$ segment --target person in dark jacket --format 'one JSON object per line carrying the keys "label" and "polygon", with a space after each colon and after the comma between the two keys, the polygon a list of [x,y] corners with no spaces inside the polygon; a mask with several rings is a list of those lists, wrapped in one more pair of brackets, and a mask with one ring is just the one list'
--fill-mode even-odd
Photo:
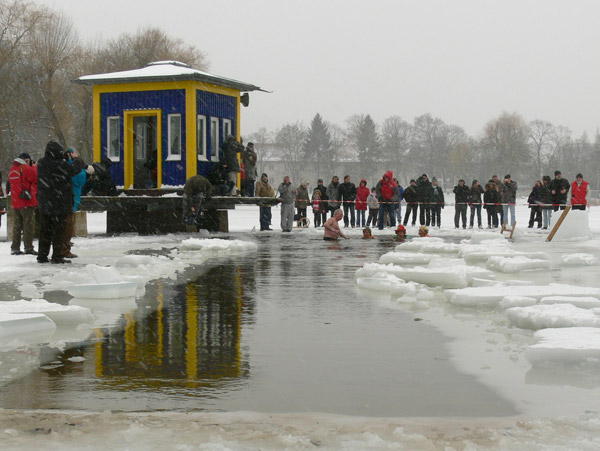
{"label": "person in dark jacket", "polygon": [[235,186],[235,182],[230,182],[227,178],[227,170],[225,166],[221,160],[215,164],[213,166],[207,176],[209,181],[213,187],[213,194],[216,196],[229,196]]}
{"label": "person in dark jacket", "polygon": [[51,246],[53,251],[51,261],[59,264],[71,262],[64,259],[63,252],[64,238],[67,216],[73,212],[74,206],[72,178],[80,172],[84,167],[83,161],[78,159],[71,164],[66,161],[64,155],[64,150],[60,144],[54,141],[49,141],[46,146],[45,156],[38,161],[38,204],[40,224],[40,232],[37,262],[47,264]]}
{"label": "person in dark jacket", "polygon": [[432,185],[428,178],[427,174],[423,174],[416,180],[417,188],[417,194],[418,192],[417,200],[419,204],[419,217],[420,225],[425,225],[429,226],[431,221],[431,203],[433,194],[433,190]]}
{"label": "person in dark jacket", "polygon": [[501,200],[503,212],[503,225],[508,222],[508,217],[509,211],[511,216],[511,221],[510,225],[514,227],[516,219],[515,216],[516,196],[517,190],[517,183],[513,180],[511,178],[510,174],[506,174],[504,178],[503,182],[500,189]]}
{"label": "person in dark jacket", "polygon": [[379,202],[378,226],[381,231],[384,228],[386,219],[386,212],[390,227],[395,227],[395,213],[396,211],[395,206],[398,201],[399,195],[397,184],[393,180],[393,171],[386,171],[381,180],[377,183],[376,188],[377,197]]}
{"label": "person in dark jacket", "polygon": [[233,182],[233,187],[230,194],[235,195],[237,194],[237,190],[236,186],[237,182],[237,175],[241,170],[238,156],[244,149],[243,145],[237,141],[233,135],[228,135],[223,143],[223,164],[226,170],[227,178],[228,182]]}
{"label": "person in dark jacket", "polygon": [[561,171],[557,170],[555,173],[555,177],[551,184],[551,188],[553,203],[554,205],[552,210],[556,211],[559,209],[564,210],[567,202],[568,194],[570,187],[569,181],[563,178],[562,177]]}
{"label": "person in dark jacket", "polygon": [[313,192],[313,202],[314,200],[314,193],[319,190],[320,194],[319,201],[320,205],[318,211],[314,214],[320,214],[321,216],[320,221],[317,221],[315,216],[315,227],[317,227],[317,222],[319,226],[325,223],[327,219],[327,210],[328,206],[327,199],[327,188],[323,184],[323,179],[318,179],[317,185]]}
{"label": "person in dark jacket", "polygon": [[189,178],[184,185],[182,202],[184,222],[188,228],[188,231],[198,231],[202,216],[201,214],[203,202],[211,199],[213,188],[211,182],[205,177],[200,175],[196,175]]}
{"label": "person in dark jacket", "polygon": [[445,204],[444,194],[442,188],[438,184],[436,177],[432,177],[432,187],[433,191],[431,209],[431,226],[435,228],[436,224],[438,228],[441,227],[441,210],[444,208]]}
{"label": "person in dark jacket", "polygon": [[328,186],[326,190],[326,196],[327,200],[328,208],[332,215],[332,217],[336,209],[340,208],[341,203],[340,200],[341,200],[339,190],[339,177],[333,175],[331,183]]}
{"label": "person in dark jacket", "polygon": [[542,204],[542,229],[546,230],[550,226],[551,216],[553,210],[552,203],[551,179],[549,175],[544,175],[542,181],[542,185],[540,189],[540,192]]}
{"label": "person in dark jacket", "polygon": [[[13,211],[13,217],[11,255],[18,255],[27,254],[36,255],[33,245],[33,241],[35,228],[35,210],[38,203],[37,198],[37,188],[38,182],[37,167],[31,164],[31,156],[27,153],[21,153],[14,161],[8,173],[8,181],[10,182],[11,204]],[[24,252],[20,250],[21,238],[22,234],[24,245]]]}
{"label": "person in dark jacket", "polygon": [[498,219],[499,210],[500,196],[497,186],[493,181],[489,181],[486,185],[485,190],[483,197],[485,208],[487,213],[487,217],[488,229],[493,228],[491,227],[497,228],[499,223],[499,217]]}
{"label": "person in dark jacket", "polygon": [[[340,197],[342,201],[344,217],[344,225],[346,228],[350,224],[353,229],[355,226],[355,204],[357,189],[354,183],[350,182],[350,178],[349,174],[344,176],[344,181],[339,187],[339,191]],[[348,217],[350,212],[350,218]]]}
{"label": "person in dark jacket", "polygon": [[100,163],[91,163],[94,170],[92,174],[88,178],[82,190],[82,195],[103,196],[117,196],[118,194],[116,187],[112,179],[108,169],[112,166],[112,160],[106,158]]}
{"label": "person in dark jacket", "polygon": [[396,211],[398,225],[402,223],[402,212],[401,203],[403,199],[404,189],[399,182],[397,178],[393,178],[393,180],[396,184],[398,188],[398,202],[396,205]]}
{"label": "person in dark jacket", "polygon": [[416,223],[417,218],[418,202],[418,193],[416,181],[414,179],[410,179],[410,184],[404,191],[403,197],[407,204],[405,212],[403,225],[406,226],[412,213],[412,221],[411,225],[414,226]]}
{"label": "person in dark jacket", "polygon": [[541,191],[542,181],[537,180],[528,198],[528,205],[531,210],[530,215],[528,228],[533,228],[534,221],[538,223],[538,228],[542,228],[541,203],[542,203],[541,196]]}
{"label": "person in dark jacket", "polygon": [[454,187],[453,192],[455,195],[455,214],[454,218],[455,228],[459,228],[459,221],[462,217],[462,228],[465,229],[467,220],[466,218],[467,204],[469,201],[469,188],[465,184],[464,179],[460,179],[457,185]]}
{"label": "person in dark jacket", "polygon": [[254,197],[254,185],[257,178],[257,172],[256,165],[258,156],[254,149],[254,145],[251,141],[247,145],[245,150],[242,155],[242,158],[244,166],[244,179],[242,183],[242,196],[250,197]]}
{"label": "person in dark jacket", "polygon": [[474,219],[475,213],[477,214],[478,228],[482,228],[481,213],[482,204],[482,200],[481,196],[484,192],[478,180],[473,180],[472,185],[469,191],[469,204],[471,209],[470,216],[470,223],[469,227],[473,229],[474,223]]}

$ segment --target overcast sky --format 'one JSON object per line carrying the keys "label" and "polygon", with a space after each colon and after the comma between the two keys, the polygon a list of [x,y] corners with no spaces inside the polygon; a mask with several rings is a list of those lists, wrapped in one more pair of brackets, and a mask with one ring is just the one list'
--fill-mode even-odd
{"label": "overcast sky", "polygon": [[592,140],[600,123],[600,26],[600,0],[505,0],[501,1],[469,0],[367,1],[361,0],[225,0],[109,0],[93,1],[71,0],[34,0],[64,11],[73,21],[83,39],[110,38],[148,26],[158,26],[168,34],[195,45],[207,54],[210,64],[209,72],[255,84],[274,93],[252,93],[250,107],[242,110],[242,134],[248,134],[263,126],[273,130],[283,124],[300,120],[308,124],[317,111],[327,120],[342,125],[351,114],[369,113],[378,124],[389,116],[398,115],[411,122],[415,116],[430,113],[446,122],[462,126],[472,135],[480,134],[486,122],[505,111],[521,113],[526,120],[542,119],[571,128],[577,137],[586,130]]}

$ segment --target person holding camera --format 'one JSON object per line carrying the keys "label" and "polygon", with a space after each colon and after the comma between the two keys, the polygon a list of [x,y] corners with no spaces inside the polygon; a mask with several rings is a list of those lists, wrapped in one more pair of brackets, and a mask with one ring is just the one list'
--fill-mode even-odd
{"label": "person holding camera", "polygon": [[38,180],[39,184],[38,197],[38,203],[40,223],[40,231],[38,253],[37,259],[38,263],[49,263],[48,257],[51,246],[53,252],[51,260],[53,264],[71,263],[64,256],[64,242],[68,216],[73,213],[74,206],[72,178],[88,166],[80,159],[75,159],[71,165],[65,158],[65,152],[62,146],[54,141],[49,141],[46,146],[45,155],[38,161]]}
{"label": "person holding camera", "polygon": [[[33,241],[35,226],[35,210],[38,204],[37,197],[37,188],[38,178],[36,165],[32,160],[28,153],[21,153],[18,157],[14,159],[13,164],[8,174],[8,180],[10,185],[11,199],[11,204],[13,211],[13,219],[11,254],[16,255],[28,254],[33,255],[38,255],[33,246]],[[21,235],[23,236],[24,248],[24,252],[20,250],[21,240]]]}

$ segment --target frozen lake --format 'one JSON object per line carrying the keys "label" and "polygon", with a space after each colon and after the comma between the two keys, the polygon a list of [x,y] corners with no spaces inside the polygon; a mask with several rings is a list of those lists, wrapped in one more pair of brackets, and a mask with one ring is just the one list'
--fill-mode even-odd
{"label": "frozen lake", "polygon": [[[545,243],[545,232],[518,228],[513,241],[484,242],[479,232],[445,227],[431,231],[432,239],[417,240],[397,249],[391,229],[375,233],[379,240],[359,240],[360,230],[346,230],[352,239],[335,243],[323,243],[321,230],[296,229],[289,235],[278,231],[278,209],[274,208],[274,232],[257,233],[258,213],[254,207],[243,207],[230,214],[231,233],[214,236],[212,241],[189,235],[101,237],[74,240],[79,258],[70,266],[36,265],[31,258],[9,256],[9,242],[0,243],[0,252],[7,257],[0,264],[2,301],[37,298],[92,308],[94,325],[60,330],[41,344],[0,348],[0,405],[0,439],[16,448],[31,447],[39,430],[53,432],[46,437],[62,449],[107,446],[143,449],[165,443],[164,429],[177,436],[168,441],[185,448],[203,443],[205,449],[302,449],[318,446],[331,449],[386,449],[401,446],[412,449],[462,448],[472,446],[502,449],[554,447],[596,449],[600,435],[598,349],[597,335],[583,327],[600,318],[599,299],[600,215],[590,211],[589,237]],[[126,299],[70,299],[69,286],[90,283],[94,268],[112,268],[125,279],[145,281],[145,293]],[[91,215],[90,231],[103,233],[102,216]],[[537,335],[567,325],[577,333]],[[451,224],[452,206],[444,209],[443,223]],[[517,220],[524,223],[529,211],[517,208]],[[384,255],[394,264],[386,269],[379,260]],[[588,359],[574,360],[583,347]],[[368,280],[357,281],[359,268]]]}

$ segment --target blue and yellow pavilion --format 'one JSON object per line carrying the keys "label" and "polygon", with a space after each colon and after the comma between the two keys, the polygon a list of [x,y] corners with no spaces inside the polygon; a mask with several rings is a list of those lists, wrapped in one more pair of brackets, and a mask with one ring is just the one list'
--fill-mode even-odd
{"label": "blue and yellow pavilion", "polygon": [[197,174],[206,175],[214,163],[221,159],[221,146],[225,137],[231,134],[240,140],[240,115],[241,105],[248,105],[248,92],[262,89],[254,85],[202,72],[182,63],[174,61],[152,62],[142,69],[84,76],[77,79],[75,83],[93,86],[93,143],[94,161],[98,162],[108,158],[113,162],[110,171],[116,184],[128,189],[181,186],[190,177]]}

